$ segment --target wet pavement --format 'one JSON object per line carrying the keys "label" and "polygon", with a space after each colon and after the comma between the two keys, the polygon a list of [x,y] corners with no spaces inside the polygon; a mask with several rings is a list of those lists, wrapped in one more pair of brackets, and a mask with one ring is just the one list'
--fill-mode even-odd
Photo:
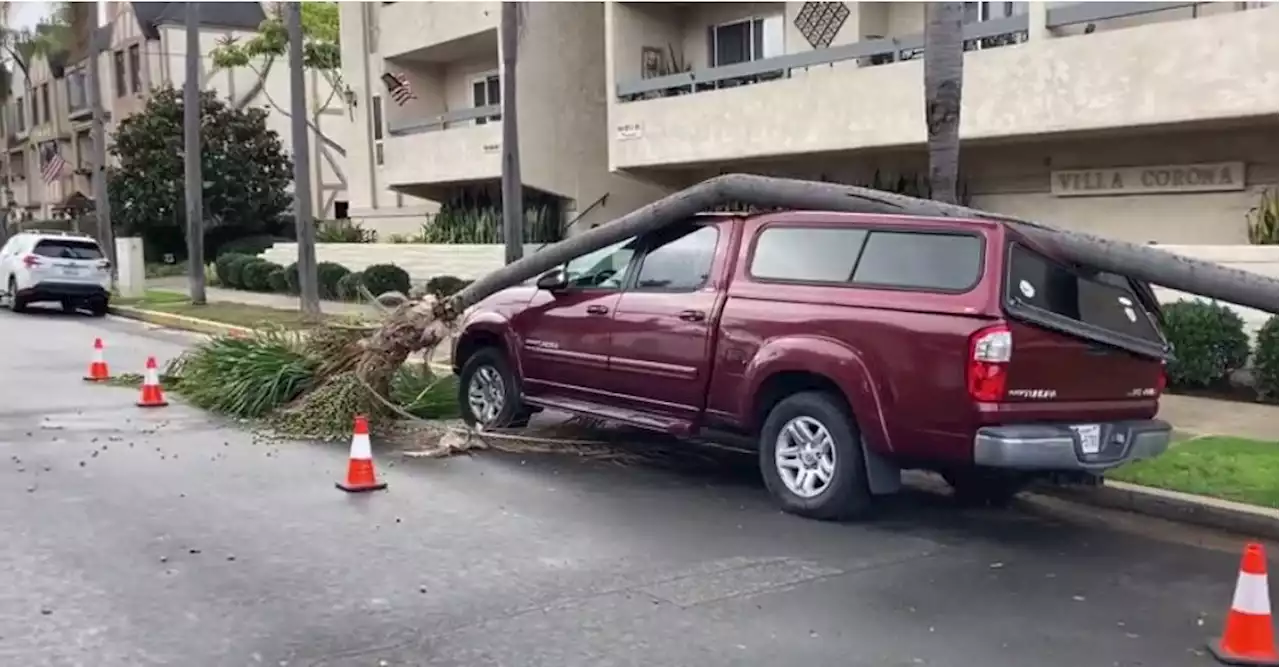
{"label": "wet pavement", "polygon": [[126,321],[59,314],[20,316],[2,310],[0,317],[0,544],[0,665],[105,667],[262,665],[519,667],[784,665],[1009,667],[1212,666],[1202,642],[1219,628],[1232,594],[1241,543],[1234,538],[1142,520],[1032,507],[1004,510],[959,510],[944,496],[914,491],[894,499],[874,522],[828,525],[775,512],[746,458],[726,455],[721,466],[622,466],[554,456],[481,455],[440,461],[404,460],[379,450],[379,472],[391,486],[385,493],[350,497],[332,487],[345,468],[344,448],[304,443],[268,443],[179,403],[155,412],[134,408],[136,390],[83,384],[94,336],[103,337],[113,372],[139,372],[148,353],[166,361],[191,338]]}

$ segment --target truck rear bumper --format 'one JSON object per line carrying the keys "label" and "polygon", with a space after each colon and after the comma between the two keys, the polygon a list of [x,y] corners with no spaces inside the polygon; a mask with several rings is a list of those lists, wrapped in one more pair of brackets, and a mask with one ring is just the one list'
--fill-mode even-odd
{"label": "truck rear bumper", "polygon": [[[1103,471],[1131,461],[1158,456],[1168,448],[1172,431],[1168,423],[1158,420],[1141,420],[1092,424],[1038,424],[995,426],[980,428],[974,440],[974,463],[981,466],[1032,471]],[[1097,448],[1093,447],[1090,436],[1093,427],[1097,428]]]}

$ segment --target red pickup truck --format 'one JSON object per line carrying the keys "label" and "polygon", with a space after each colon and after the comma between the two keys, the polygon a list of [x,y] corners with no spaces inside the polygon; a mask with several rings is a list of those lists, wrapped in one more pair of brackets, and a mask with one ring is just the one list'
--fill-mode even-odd
{"label": "red pickup truck", "polygon": [[1171,426],[1155,419],[1169,348],[1159,329],[1159,306],[1147,285],[1119,276],[1066,265],[1007,225],[987,220],[809,212],[785,212],[753,215],[710,214],[582,256],[526,285],[497,293],[469,310],[452,353],[465,420],[490,427],[520,426],[542,408],[582,414],[686,437],[749,436],[758,446],[760,468],[767,487],[784,510],[817,519],[855,518],[873,506],[874,496],[896,492],[904,467],[940,472],[960,498],[990,504],[1005,502],[1037,475],[1092,475],[1129,461],[1159,455],[1169,444]]}

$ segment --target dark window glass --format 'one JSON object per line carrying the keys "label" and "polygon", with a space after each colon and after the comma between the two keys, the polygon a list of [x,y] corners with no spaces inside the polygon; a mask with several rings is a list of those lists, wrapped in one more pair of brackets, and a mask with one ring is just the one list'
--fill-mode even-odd
{"label": "dark window glass", "polygon": [[971,235],[904,232],[871,231],[853,277],[853,282],[864,285],[952,291],[970,288],[977,283],[982,267],[982,239]]}
{"label": "dark window glass", "polygon": [[702,287],[708,280],[718,239],[718,231],[715,227],[703,226],[687,232],[647,252],[642,260],[636,280],[636,290],[692,290]]}
{"label": "dark window glass", "polygon": [[814,282],[848,282],[867,234],[865,230],[849,228],[821,228],[773,227],[764,229],[758,238],[750,270],[751,275],[757,278]]}
{"label": "dark window glass", "polygon": [[117,97],[121,97],[125,96],[127,92],[127,88],[125,64],[125,55],[123,51],[115,51],[113,55],[114,75],[115,90]]}
{"label": "dark window glass", "polygon": [[46,83],[41,86],[41,91],[40,95],[41,105],[43,109],[43,122],[49,122],[52,120],[53,110],[50,104],[49,84]]}
{"label": "dark window glass", "polygon": [[383,112],[382,101],[380,97],[376,95],[372,97],[372,109],[373,137],[375,141],[379,141],[383,139]]}
{"label": "dark window glass", "polygon": [[1012,302],[1047,312],[1111,332],[1159,343],[1163,340],[1142,306],[1138,296],[1130,289],[1126,280],[1113,274],[1100,273],[1094,276],[1085,277],[1020,245],[1014,245],[1011,251],[1008,278],[1005,286],[1007,298]]}
{"label": "dark window glass", "polygon": [[26,117],[24,99],[22,98],[17,98],[15,106],[16,110],[17,124],[16,122],[18,132],[24,132],[26,129]]}
{"label": "dark window glass", "polygon": [[136,44],[129,47],[128,52],[128,63],[129,67],[131,88],[132,92],[139,92],[142,86],[141,81],[141,73],[140,46]]}
{"label": "dark window glass", "polygon": [[[489,106],[496,106],[501,104],[501,98],[500,79],[496,74],[483,79],[473,82],[473,107],[478,108]],[[487,117],[477,118],[474,124],[481,125],[491,121],[500,120],[500,114]]]}
{"label": "dark window glass", "polygon": [[103,258],[103,254],[95,242],[66,239],[46,239],[38,242],[33,250],[34,254],[46,257],[64,259],[94,260]]}

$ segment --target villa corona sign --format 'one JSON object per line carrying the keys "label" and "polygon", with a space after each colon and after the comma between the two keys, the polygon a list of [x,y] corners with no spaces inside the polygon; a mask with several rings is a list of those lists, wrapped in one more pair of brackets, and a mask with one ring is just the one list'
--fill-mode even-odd
{"label": "villa corona sign", "polygon": [[1245,167],[1243,162],[1223,162],[1198,164],[1119,168],[1051,171],[1051,194],[1060,197],[1227,191],[1237,191],[1245,189]]}

